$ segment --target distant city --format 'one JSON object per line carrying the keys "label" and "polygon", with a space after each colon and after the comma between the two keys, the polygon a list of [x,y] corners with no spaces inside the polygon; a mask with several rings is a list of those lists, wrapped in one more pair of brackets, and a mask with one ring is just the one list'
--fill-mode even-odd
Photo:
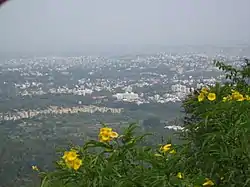
{"label": "distant city", "polygon": [[[2,61],[0,65],[0,76],[2,81],[0,89],[0,94],[3,99],[6,96],[26,98],[37,96],[50,95],[72,95],[79,96],[75,102],[76,106],[81,106],[83,97],[87,96],[92,100],[93,104],[111,101],[112,102],[126,102],[135,103],[138,105],[146,103],[156,103],[179,102],[188,94],[198,87],[199,88],[205,85],[213,85],[217,81],[222,81],[224,78],[214,66],[211,60],[216,59],[224,61],[232,62],[232,65],[239,66],[242,60],[234,56],[226,56],[220,55],[214,56],[208,56],[204,54],[187,54],[183,55],[163,53],[157,53],[153,55],[143,55],[129,56],[118,58],[117,57],[111,58],[86,56],[72,57],[40,57],[13,59]],[[14,120],[20,118],[14,117],[9,117],[8,111],[2,111],[2,120]],[[35,116],[33,115],[26,115],[22,108],[11,108],[11,111],[18,110],[19,114],[23,118]],[[39,108],[35,111],[39,114]]]}

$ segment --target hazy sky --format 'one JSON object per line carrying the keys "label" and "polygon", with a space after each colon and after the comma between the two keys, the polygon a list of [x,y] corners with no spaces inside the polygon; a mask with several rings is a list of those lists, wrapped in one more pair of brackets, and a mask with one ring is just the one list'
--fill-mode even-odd
{"label": "hazy sky", "polygon": [[204,44],[229,44],[250,43],[250,0],[12,0],[0,7],[0,51],[26,51],[73,50],[78,50],[87,45],[104,45],[124,44],[129,46],[150,44],[173,45],[193,44],[197,45]]}

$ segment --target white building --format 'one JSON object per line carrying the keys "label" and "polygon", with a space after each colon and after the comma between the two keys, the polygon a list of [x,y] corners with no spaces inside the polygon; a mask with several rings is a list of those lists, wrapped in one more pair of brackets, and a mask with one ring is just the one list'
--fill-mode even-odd
{"label": "white building", "polygon": [[184,85],[178,84],[174,84],[176,85],[172,85],[171,88],[172,91],[177,92],[188,93],[189,92],[189,88]]}
{"label": "white building", "polygon": [[133,101],[139,99],[139,95],[136,93],[131,92],[131,93],[126,92],[124,93],[118,93],[112,96],[114,97],[118,98],[116,99],[118,100]]}

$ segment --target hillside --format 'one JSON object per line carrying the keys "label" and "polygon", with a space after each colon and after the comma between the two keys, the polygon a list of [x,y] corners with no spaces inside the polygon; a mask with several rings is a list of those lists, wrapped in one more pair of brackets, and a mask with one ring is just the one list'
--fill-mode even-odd
{"label": "hillside", "polygon": [[249,83],[250,73],[250,64],[247,59],[245,65],[238,69],[220,62],[215,62],[216,66],[224,71],[227,79],[226,83],[218,83],[214,86],[208,86],[196,90],[186,98],[183,104],[185,111],[184,123],[183,130],[179,132],[179,136],[186,142],[180,145],[175,145],[169,140],[163,139],[162,144],[158,145],[154,143],[152,136],[148,134],[142,135],[138,135],[134,133],[136,127],[133,123],[123,130],[118,132],[104,124],[96,135],[96,139],[87,141],[83,146],[73,145],[66,150],[59,152],[55,170],[48,172],[44,172],[42,166],[33,166],[33,168],[42,178],[41,187],[58,186],[65,186],[69,187],[80,186],[96,186],[100,187],[121,186],[170,186],[218,186],[222,187],[235,186],[250,186],[250,149],[249,145],[250,127],[250,87]]}

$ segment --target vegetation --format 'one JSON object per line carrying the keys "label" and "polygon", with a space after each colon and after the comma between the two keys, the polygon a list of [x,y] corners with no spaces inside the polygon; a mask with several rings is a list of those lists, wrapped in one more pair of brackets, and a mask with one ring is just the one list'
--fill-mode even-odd
{"label": "vegetation", "polygon": [[91,140],[87,142],[82,146],[77,146],[73,145],[66,151],[59,152],[60,158],[56,163],[56,169],[51,172],[43,172],[39,166],[33,166],[33,169],[38,172],[42,179],[41,187],[55,187],[59,186],[72,187],[88,186],[105,187],[117,186],[118,187],[157,187],[161,186],[170,187],[183,187],[214,186],[227,187],[232,186],[239,187],[250,186],[250,96],[250,87],[249,83],[250,73],[250,65],[246,59],[246,64],[241,69],[237,69],[220,62],[215,62],[215,65],[224,71],[228,80],[225,84],[218,83],[214,86],[208,86],[196,91],[185,99],[183,106],[185,110],[184,129],[180,134],[180,138],[185,140],[182,145],[173,145],[170,140],[160,145],[150,146],[144,146],[145,137],[151,139],[151,135],[148,134],[137,136],[134,132],[136,125],[132,124],[121,133],[115,132],[104,124],[99,133],[97,140]]}

